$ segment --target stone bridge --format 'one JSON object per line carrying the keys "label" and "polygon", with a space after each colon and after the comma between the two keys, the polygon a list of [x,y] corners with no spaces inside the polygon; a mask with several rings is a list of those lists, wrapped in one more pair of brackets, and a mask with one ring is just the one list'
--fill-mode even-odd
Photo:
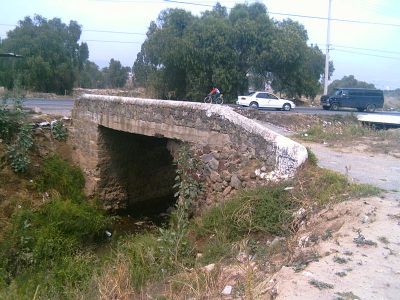
{"label": "stone bridge", "polygon": [[175,166],[173,162],[178,148],[185,144],[190,146],[191,153],[204,163],[203,174],[206,190],[202,205],[208,205],[245,187],[250,187],[293,176],[298,168],[307,158],[307,151],[303,146],[266,128],[252,120],[237,113],[227,106],[188,102],[92,95],[84,95],[76,100],[72,113],[73,124],[70,135],[74,148],[74,159],[83,168],[86,178],[86,193],[98,195],[107,209],[115,210],[128,208],[133,209],[139,204],[145,205],[139,209],[151,208],[163,203],[170,205],[173,200],[173,187],[175,175]]}

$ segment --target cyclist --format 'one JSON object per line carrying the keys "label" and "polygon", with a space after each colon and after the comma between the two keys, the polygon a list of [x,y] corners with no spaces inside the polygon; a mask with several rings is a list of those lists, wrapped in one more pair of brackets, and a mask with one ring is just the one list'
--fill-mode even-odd
{"label": "cyclist", "polygon": [[212,97],[212,98],[214,102],[216,98],[217,99],[221,94],[219,89],[214,85],[213,86],[213,87],[209,94],[208,95]]}

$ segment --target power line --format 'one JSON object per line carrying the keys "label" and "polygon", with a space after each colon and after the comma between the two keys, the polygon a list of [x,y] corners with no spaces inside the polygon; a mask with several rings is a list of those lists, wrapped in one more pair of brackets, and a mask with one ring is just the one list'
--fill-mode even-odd
{"label": "power line", "polygon": [[184,1],[180,1],[168,0],[164,0],[164,2],[168,2],[181,4],[185,4],[198,6],[207,7],[214,7],[214,5],[207,4],[201,3],[196,3]]}
{"label": "power line", "polygon": [[[147,35],[144,33],[135,32],[117,31],[104,30],[86,29],[81,30],[84,32],[90,32],[107,33],[123,34],[134,35]],[[18,25],[6,24],[0,24],[0,26],[12,27],[16,27]]]}
{"label": "power line", "polygon": [[393,54],[400,54],[400,52],[396,51],[390,51],[378,49],[366,48],[354,47],[339,45],[334,44],[331,46],[335,47],[351,49],[360,50],[370,51],[377,52]]}
{"label": "power line", "polygon": [[347,53],[360,55],[369,56],[384,58],[398,60],[400,60],[400,57],[384,56],[372,54],[359,52],[346,50],[332,48],[331,50]]}
{"label": "power line", "polygon": [[134,35],[147,35],[144,33],[132,32],[116,31],[102,30],[86,29],[88,30],[83,30],[81,31],[90,32],[107,33],[123,34]]}
{"label": "power line", "polygon": [[82,42],[96,42],[113,43],[121,43],[134,44],[138,44],[142,42],[126,41],[117,41],[113,40],[115,41],[105,40],[90,40],[82,39]]}
{"label": "power line", "polygon": [[[359,20],[342,19],[336,18],[332,18],[329,20],[333,21],[342,22],[352,23],[363,24],[376,25],[385,26],[400,27],[400,24],[389,23],[375,22],[374,22]],[[293,14],[278,12],[273,12],[269,11],[268,14],[275,15],[294,17],[307,18],[311,19],[324,20],[328,20],[328,18],[327,17],[323,17],[306,15],[297,14]],[[213,5],[196,3],[192,2],[185,1],[171,0],[164,0],[164,2],[193,5],[197,6],[210,7],[214,7]],[[232,8],[231,6],[230,9]]]}

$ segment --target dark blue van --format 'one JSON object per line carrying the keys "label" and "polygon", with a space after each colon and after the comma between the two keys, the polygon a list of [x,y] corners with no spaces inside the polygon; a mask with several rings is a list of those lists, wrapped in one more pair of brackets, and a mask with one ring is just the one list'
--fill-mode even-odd
{"label": "dark blue van", "polygon": [[378,108],[382,108],[384,102],[383,91],[375,89],[353,88],[338,88],[331,96],[323,95],[320,100],[323,109],[328,110],[326,109],[337,110],[342,107],[351,108],[355,108],[360,111],[374,112]]}

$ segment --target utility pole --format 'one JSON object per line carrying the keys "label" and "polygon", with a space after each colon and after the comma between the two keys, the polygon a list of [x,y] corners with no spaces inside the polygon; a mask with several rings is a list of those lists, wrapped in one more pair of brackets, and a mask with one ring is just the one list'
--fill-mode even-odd
{"label": "utility pole", "polygon": [[324,95],[326,95],[328,90],[329,72],[329,61],[330,41],[330,31],[331,11],[331,6],[332,0],[329,0],[328,16],[327,31],[326,51],[325,64],[324,86]]}

